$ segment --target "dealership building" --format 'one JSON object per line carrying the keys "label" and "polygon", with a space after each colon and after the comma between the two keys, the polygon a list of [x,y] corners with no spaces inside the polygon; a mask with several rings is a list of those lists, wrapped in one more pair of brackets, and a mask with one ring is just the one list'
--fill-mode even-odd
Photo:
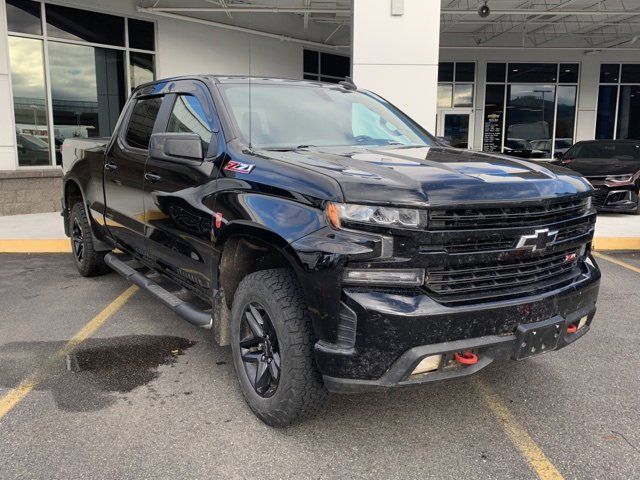
{"label": "dealership building", "polygon": [[130,90],[155,78],[201,73],[267,76],[337,82],[350,75],[359,87],[373,90],[401,108],[424,127],[456,147],[515,155],[542,161],[562,152],[577,141],[589,139],[640,139],[640,2],[616,0],[295,0],[74,0],[66,1],[0,0],[0,215],[59,210],[61,145],[65,138],[110,136]]}

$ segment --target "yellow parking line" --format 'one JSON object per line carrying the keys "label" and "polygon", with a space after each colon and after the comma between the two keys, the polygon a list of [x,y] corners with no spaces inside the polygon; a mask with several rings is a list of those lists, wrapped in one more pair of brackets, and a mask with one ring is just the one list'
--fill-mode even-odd
{"label": "yellow parking line", "polygon": [[138,291],[138,286],[131,286],[108,305],[69,340],[63,347],[48,358],[37,370],[24,380],[16,387],[12,389],[0,399],[0,420],[25,397],[40,383],[44,380],[48,371],[74,349],[88,338],[97,330],[115,313]]}
{"label": "yellow parking line", "polygon": [[69,239],[0,239],[0,253],[66,253],[71,252],[71,247]]}
{"label": "yellow parking line", "polygon": [[628,269],[637,273],[640,273],[640,268],[623,261],[617,259],[608,255],[597,252],[592,252],[594,256],[598,257]]}
{"label": "yellow parking line", "polygon": [[501,398],[491,387],[481,380],[476,378],[474,381],[481,398],[489,408],[500,423],[503,429],[516,447],[525,458],[538,477],[542,480],[563,480],[562,476],[527,432],[518,422]]}

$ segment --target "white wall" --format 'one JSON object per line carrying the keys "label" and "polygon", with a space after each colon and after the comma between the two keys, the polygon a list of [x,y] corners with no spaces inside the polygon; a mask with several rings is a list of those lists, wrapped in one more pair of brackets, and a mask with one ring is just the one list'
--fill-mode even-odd
{"label": "white wall", "polygon": [[600,67],[600,63],[613,63],[638,62],[637,52],[610,51],[593,54],[585,54],[583,50],[508,49],[472,48],[460,49],[440,49],[440,61],[471,61],[476,62],[476,92],[474,126],[474,142],[473,149],[482,149],[484,100],[485,94],[486,62],[547,62],[580,63],[580,79],[578,89],[578,103],[575,134],[575,141],[594,139],[595,129]]}
{"label": "white wall", "polygon": [[359,86],[376,92],[397,106],[429,131],[435,131],[436,104],[440,14],[440,0],[404,0],[404,14],[399,16],[391,15],[391,0],[354,0],[353,25],[353,72],[354,82]]}
{"label": "white wall", "polygon": [[301,45],[219,28],[177,20],[161,18],[158,22],[158,78],[187,74],[233,74],[275,76],[293,78],[302,78],[303,46]]}
{"label": "white wall", "polygon": [[8,39],[6,31],[6,13],[4,0],[0,0],[0,170],[15,170],[16,162],[15,129],[14,126],[12,100],[10,88],[9,62],[8,53]]}

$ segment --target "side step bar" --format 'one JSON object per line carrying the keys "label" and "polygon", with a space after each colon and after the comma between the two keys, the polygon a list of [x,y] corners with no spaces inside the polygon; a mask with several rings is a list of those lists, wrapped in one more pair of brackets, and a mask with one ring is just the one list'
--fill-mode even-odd
{"label": "side step bar", "polygon": [[144,289],[187,321],[196,326],[208,329],[212,327],[213,322],[211,314],[197,309],[192,305],[178,298],[170,292],[161,287],[142,273],[135,270],[119,259],[113,253],[109,253],[104,257],[105,262],[114,270],[126,279]]}

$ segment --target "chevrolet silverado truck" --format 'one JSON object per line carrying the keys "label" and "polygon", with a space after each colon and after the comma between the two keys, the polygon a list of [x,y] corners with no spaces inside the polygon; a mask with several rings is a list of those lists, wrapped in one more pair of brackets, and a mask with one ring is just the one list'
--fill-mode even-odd
{"label": "chevrolet silverado truck", "polygon": [[63,145],[63,217],[80,275],[91,276],[115,270],[194,325],[210,329],[217,343],[230,346],[240,388],[253,413],[270,426],[286,426],[318,411],[329,392],[353,393],[432,382],[473,374],[496,360],[518,360],[562,348],[583,336],[589,329],[596,310],[600,272],[590,252],[596,215],[591,203],[592,186],[578,174],[559,166],[535,164],[519,159],[446,147],[386,100],[347,81],[337,84],[253,77],[197,76],[160,80],[136,88],[124,109],[111,138],[66,140]]}

